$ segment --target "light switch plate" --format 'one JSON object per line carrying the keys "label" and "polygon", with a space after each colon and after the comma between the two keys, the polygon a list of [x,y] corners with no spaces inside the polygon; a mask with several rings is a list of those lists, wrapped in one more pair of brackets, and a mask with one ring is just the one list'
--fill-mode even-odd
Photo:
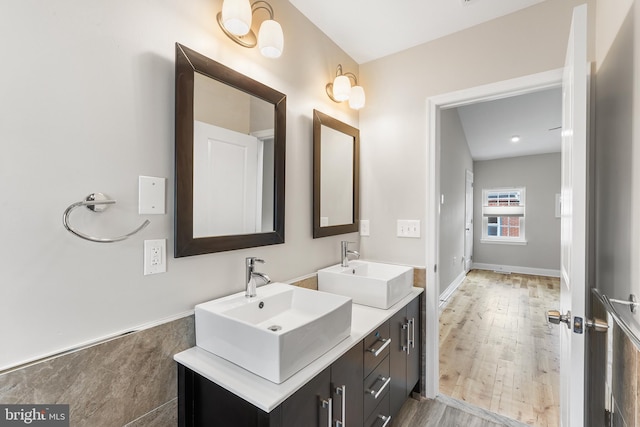
{"label": "light switch plate", "polygon": [[405,238],[420,238],[420,220],[397,220],[397,236]]}
{"label": "light switch plate", "polygon": [[139,176],[139,214],[165,214],[165,185],[166,179],[162,178],[145,176]]}
{"label": "light switch plate", "polygon": [[360,220],[360,236],[370,236],[370,221],[368,220]]}

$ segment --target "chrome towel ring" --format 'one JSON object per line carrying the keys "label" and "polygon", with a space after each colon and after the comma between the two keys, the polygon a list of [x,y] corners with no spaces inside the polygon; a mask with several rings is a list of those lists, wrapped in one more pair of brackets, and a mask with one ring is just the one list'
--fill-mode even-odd
{"label": "chrome towel ring", "polygon": [[103,193],[91,193],[82,201],[74,203],[65,210],[63,216],[63,224],[66,229],[73,234],[83,239],[100,243],[110,243],[124,240],[137,233],[150,224],[150,220],[145,220],[140,226],[131,232],[121,236],[113,238],[100,238],[91,236],[81,232],[72,227],[69,221],[69,216],[72,211],[78,207],[83,206],[94,212],[101,212],[108,208],[108,205],[115,204],[116,200],[108,199]]}

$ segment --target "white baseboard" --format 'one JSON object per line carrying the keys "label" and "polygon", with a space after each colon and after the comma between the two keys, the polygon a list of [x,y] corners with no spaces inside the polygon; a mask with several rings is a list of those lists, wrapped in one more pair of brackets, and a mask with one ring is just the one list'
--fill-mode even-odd
{"label": "white baseboard", "polygon": [[487,270],[501,272],[510,273],[508,272],[522,274],[542,276],[551,277],[560,277],[560,270],[547,269],[513,266],[502,265],[481,263],[477,263],[473,262],[472,267],[474,269]]}
{"label": "white baseboard", "polygon": [[464,270],[460,275],[455,278],[444,291],[440,294],[439,299],[439,308],[441,312],[447,304],[451,296],[463,282],[466,276],[466,272]]}

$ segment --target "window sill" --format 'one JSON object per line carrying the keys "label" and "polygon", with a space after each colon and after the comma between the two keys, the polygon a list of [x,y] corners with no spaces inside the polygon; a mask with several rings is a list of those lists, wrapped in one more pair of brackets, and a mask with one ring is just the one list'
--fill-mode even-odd
{"label": "window sill", "polygon": [[516,240],[496,239],[492,239],[482,238],[480,243],[487,244],[495,244],[516,245],[527,245],[527,241],[525,240]]}

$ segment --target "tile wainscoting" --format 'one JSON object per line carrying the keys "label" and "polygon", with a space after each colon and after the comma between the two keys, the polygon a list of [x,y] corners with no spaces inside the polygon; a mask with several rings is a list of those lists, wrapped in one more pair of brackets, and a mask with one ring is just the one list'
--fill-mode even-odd
{"label": "tile wainscoting", "polygon": [[[195,345],[194,315],[190,314],[157,326],[123,335],[94,345],[3,372],[0,376],[0,404],[70,404],[70,426],[176,427],[177,423],[177,371],[173,355]],[[313,275],[291,283],[295,285],[317,290],[317,276]],[[414,286],[425,288],[425,269],[416,269],[414,276]]]}
{"label": "tile wainscoting", "polygon": [[70,404],[70,426],[142,426],[146,425],[163,426],[176,426],[177,371],[172,355],[195,345],[194,315],[190,315],[151,328],[131,333],[88,347],[3,373],[0,377],[0,402],[4,404]]}
{"label": "tile wainscoting", "polygon": [[[611,415],[613,427],[640,427],[640,402],[637,397],[640,389],[640,351],[615,320],[609,320],[610,330],[606,333],[596,333],[589,329],[589,353],[587,381],[589,382],[589,391],[588,420],[590,426],[597,427],[609,424],[605,412],[605,402],[607,398],[607,363],[611,364],[611,377],[609,381],[609,385],[613,399],[613,410]],[[592,302],[592,316],[603,320],[608,318],[607,310],[594,296]],[[608,342],[608,334],[612,334],[610,344]]]}

